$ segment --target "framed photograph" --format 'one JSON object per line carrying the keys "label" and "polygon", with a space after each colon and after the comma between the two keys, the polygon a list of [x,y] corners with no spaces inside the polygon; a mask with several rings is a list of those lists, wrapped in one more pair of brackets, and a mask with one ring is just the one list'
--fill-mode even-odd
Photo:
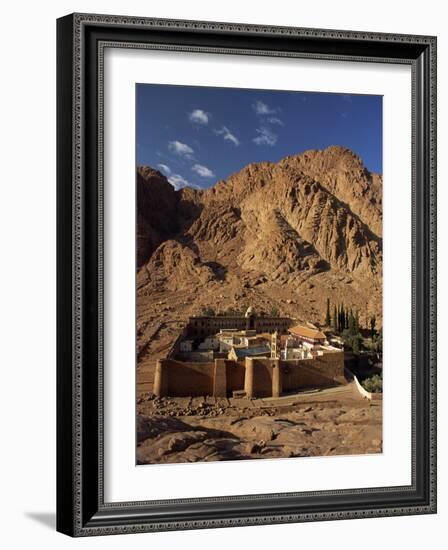
{"label": "framed photograph", "polygon": [[58,120],[58,451],[57,530],[72,536],[80,536],[432,513],[436,512],[436,37],[83,14],[72,14],[57,20]]}

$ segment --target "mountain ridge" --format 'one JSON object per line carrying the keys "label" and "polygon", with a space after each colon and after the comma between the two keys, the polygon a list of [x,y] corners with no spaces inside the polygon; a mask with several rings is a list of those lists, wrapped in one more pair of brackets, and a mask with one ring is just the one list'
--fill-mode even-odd
{"label": "mountain ridge", "polygon": [[225,309],[249,303],[261,311],[278,310],[285,314],[317,322],[322,321],[326,299],[345,304],[381,318],[382,254],[382,176],[370,173],[357,155],[344,147],[333,146],[321,151],[312,150],[285,158],[276,163],[270,162],[252,163],[205,190],[186,188],[175,190],[162,173],[150,167],[137,167],[137,278],[138,298],[143,304],[142,315],[157,315],[157,310],[150,305],[155,296],[169,299],[177,293],[193,293],[184,302],[177,304],[173,314],[166,313],[167,317],[191,315],[206,307]]}

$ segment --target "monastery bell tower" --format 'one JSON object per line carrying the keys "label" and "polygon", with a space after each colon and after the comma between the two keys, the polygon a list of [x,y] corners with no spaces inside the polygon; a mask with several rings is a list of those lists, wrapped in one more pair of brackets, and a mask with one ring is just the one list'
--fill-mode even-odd
{"label": "monastery bell tower", "polygon": [[280,344],[278,332],[276,331],[272,334],[271,339],[271,359],[276,359],[279,357],[278,352],[280,348]]}

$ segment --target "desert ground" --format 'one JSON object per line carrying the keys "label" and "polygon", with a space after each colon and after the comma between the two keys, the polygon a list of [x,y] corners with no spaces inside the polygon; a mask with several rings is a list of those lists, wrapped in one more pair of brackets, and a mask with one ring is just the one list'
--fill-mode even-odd
{"label": "desert ground", "polygon": [[279,398],[247,399],[203,397],[156,398],[151,392],[141,392],[138,398],[137,433],[137,463],[144,464],[292,457],[368,454],[382,453],[382,403],[381,394],[370,401],[360,396],[353,381],[345,386],[304,392]]}
{"label": "desert ground", "polygon": [[345,386],[272,399],[245,399],[202,397],[157,398],[152,394],[156,360],[165,358],[182,327],[190,317],[211,309],[218,315],[231,311],[245,311],[249,305],[259,314],[287,316],[296,321],[323,324],[327,299],[357,312],[364,328],[373,314],[380,329],[382,325],[382,177],[367,170],[358,156],[344,147],[334,146],[322,151],[309,151],[285,158],[277,163],[265,162],[250,164],[237,173],[205,190],[186,188],[176,190],[162,173],[149,166],[137,167],[138,216],[137,228],[137,463],[160,463],[234,459],[379,453],[382,449],[382,430],[381,397],[371,401],[362,398],[352,381]]}

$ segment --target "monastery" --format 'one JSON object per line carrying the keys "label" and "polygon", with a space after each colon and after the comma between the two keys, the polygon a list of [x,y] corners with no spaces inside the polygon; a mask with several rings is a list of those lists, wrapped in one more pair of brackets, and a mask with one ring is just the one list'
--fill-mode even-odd
{"label": "monastery", "polygon": [[158,396],[186,396],[211,395],[217,397],[242,396],[249,397],[274,397],[304,389],[327,387],[346,383],[344,375],[344,351],[329,344],[326,335],[313,325],[295,324],[291,318],[270,316],[256,316],[250,306],[244,316],[192,316],[177,338],[166,358],[157,360],[154,382],[154,393]]}

